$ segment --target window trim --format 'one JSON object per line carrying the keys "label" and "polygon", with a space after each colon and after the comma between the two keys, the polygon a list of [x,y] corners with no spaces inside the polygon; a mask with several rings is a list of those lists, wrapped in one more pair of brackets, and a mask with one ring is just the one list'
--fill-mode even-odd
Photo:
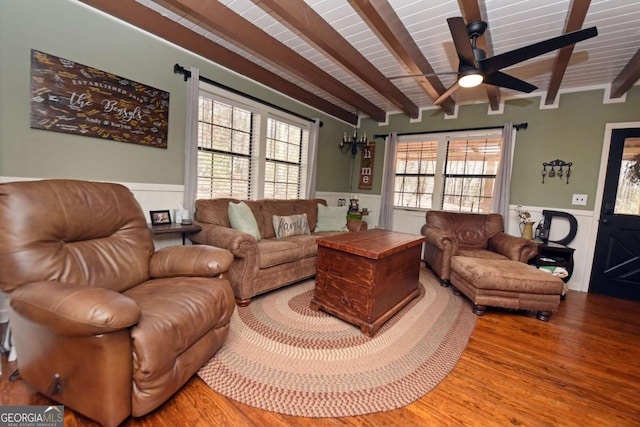
{"label": "window trim", "polygon": [[266,150],[267,124],[268,118],[284,122],[301,128],[303,140],[301,154],[299,192],[301,196],[305,194],[307,182],[309,139],[311,123],[307,120],[288,114],[281,110],[210,84],[201,80],[199,86],[199,96],[204,96],[234,106],[251,111],[254,118],[252,124],[252,145],[250,178],[251,180],[249,200],[258,200],[264,198]]}
{"label": "window trim", "polygon": [[[443,210],[444,191],[448,144],[449,141],[467,140],[470,138],[498,138],[503,139],[502,128],[488,129],[469,131],[446,132],[436,131],[434,132],[416,133],[398,136],[398,143],[409,143],[413,142],[417,143],[425,141],[437,141],[437,148],[436,163],[433,175],[434,179],[434,188],[431,206],[430,208],[400,206],[395,204],[396,198],[395,188],[394,187],[393,208],[408,211],[414,211]],[[420,176],[431,176],[432,174],[422,174],[418,173],[413,175]],[[398,175],[395,169],[396,165],[394,163],[394,181]],[[504,152],[504,147],[502,147],[500,154],[502,156]],[[497,171],[495,176],[497,179]]]}

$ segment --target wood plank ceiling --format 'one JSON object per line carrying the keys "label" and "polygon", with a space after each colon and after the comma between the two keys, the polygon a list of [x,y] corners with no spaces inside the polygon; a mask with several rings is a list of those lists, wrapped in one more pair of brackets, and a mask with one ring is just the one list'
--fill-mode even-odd
{"label": "wood plank ceiling", "polygon": [[[561,91],[608,87],[612,98],[621,98],[640,78],[640,3],[636,0],[439,0],[79,0],[107,13],[348,123],[355,124],[360,114],[381,122],[387,121],[387,114],[401,112],[412,118],[419,117],[420,109],[434,108],[433,101],[455,84],[458,60],[446,19],[461,15],[467,23],[482,20],[488,22],[488,30],[477,41],[489,57],[582,28],[597,26],[599,36],[529,60],[508,68],[508,73],[539,87],[532,95],[542,96],[546,105],[554,105]],[[524,95],[515,91],[484,84],[477,88],[458,90],[438,106],[447,114],[454,114],[456,104],[488,102],[491,110],[498,110],[503,99]],[[418,75],[405,78],[389,78],[403,75]]]}

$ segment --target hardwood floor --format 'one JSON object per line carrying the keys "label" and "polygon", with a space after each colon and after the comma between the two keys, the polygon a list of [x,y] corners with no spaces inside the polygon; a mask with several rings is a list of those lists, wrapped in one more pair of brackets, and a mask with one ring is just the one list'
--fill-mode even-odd
{"label": "hardwood floor", "polygon": [[[168,402],[149,416],[127,420],[124,425],[141,426],[410,426],[640,426],[640,303],[571,291],[547,324],[537,320],[534,314],[491,310],[479,318],[466,350],[453,370],[433,391],[407,407],[390,412],[353,417],[316,419],[286,416],[257,409],[232,401],[211,390],[196,376]],[[16,363],[8,363],[3,354],[0,387],[0,405],[44,405],[52,403],[31,390],[22,382],[11,383],[7,379]],[[94,426],[91,421],[65,408],[65,426]],[[88,390],[98,398],[100,390]]]}

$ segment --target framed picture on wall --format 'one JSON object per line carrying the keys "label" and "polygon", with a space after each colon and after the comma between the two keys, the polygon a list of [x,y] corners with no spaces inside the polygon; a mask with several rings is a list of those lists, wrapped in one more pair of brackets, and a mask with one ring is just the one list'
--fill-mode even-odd
{"label": "framed picture on wall", "polygon": [[158,89],[106,71],[47,53],[31,49],[31,128],[79,135],[96,138],[166,149],[168,142],[169,92]]}
{"label": "framed picture on wall", "polygon": [[152,226],[159,225],[166,225],[172,223],[170,214],[170,210],[157,210],[153,211],[150,211],[150,215],[151,221]]}

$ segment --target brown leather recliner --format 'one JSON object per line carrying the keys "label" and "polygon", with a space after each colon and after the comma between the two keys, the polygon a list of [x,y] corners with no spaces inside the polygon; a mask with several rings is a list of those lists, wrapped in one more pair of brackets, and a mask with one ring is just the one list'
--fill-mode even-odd
{"label": "brown leather recliner", "polygon": [[426,222],[421,229],[421,234],[425,237],[423,261],[439,276],[442,286],[448,286],[451,272],[451,258],[457,255],[477,258],[500,259],[507,259],[526,263],[530,259],[537,254],[537,246],[534,242],[504,233],[503,217],[498,214],[482,214],[450,212],[432,210],[426,213]]}
{"label": "brown leather recliner", "polygon": [[10,296],[10,318],[20,375],[33,388],[54,400],[107,426],[116,426],[130,415],[141,416],[155,409],[175,393],[222,345],[228,333],[229,321],[235,307],[233,291],[223,275],[234,258],[227,250],[204,246],[180,246],[165,248],[155,252],[144,214],[130,191],[122,185],[69,180],[0,183],[0,288]]}

